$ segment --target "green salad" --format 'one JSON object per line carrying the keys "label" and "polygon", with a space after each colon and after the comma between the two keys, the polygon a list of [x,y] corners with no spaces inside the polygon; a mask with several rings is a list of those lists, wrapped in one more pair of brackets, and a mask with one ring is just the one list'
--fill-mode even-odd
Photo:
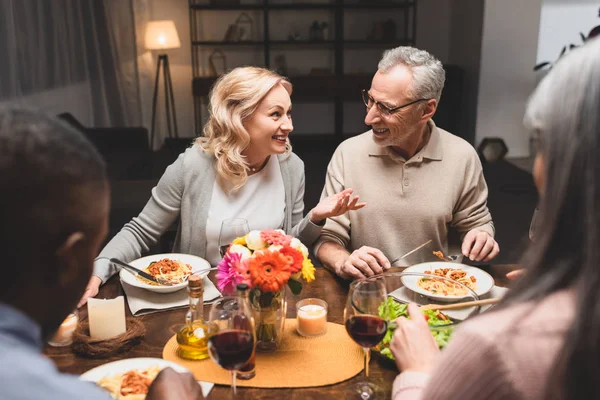
{"label": "green salad", "polygon": [[[446,347],[454,330],[454,326],[449,318],[444,314],[436,310],[424,310],[423,313],[429,325],[432,329],[431,331],[440,349]],[[403,316],[408,318],[407,304],[399,303],[389,296],[386,301],[380,305],[378,312],[380,317],[388,321],[392,321],[399,317]],[[393,360],[394,358],[389,346],[393,336],[395,324],[388,324],[388,329],[382,341],[376,346],[376,350],[388,358]]]}

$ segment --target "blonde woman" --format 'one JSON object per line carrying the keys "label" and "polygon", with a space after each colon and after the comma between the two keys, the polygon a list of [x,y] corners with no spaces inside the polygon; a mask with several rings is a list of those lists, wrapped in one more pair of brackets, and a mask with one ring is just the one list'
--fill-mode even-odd
{"label": "blonde woman", "polygon": [[[266,69],[254,67],[243,67],[235,69],[218,79],[210,94],[209,119],[204,129],[204,134],[169,167],[153,190],[150,199],[138,217],[132,219],[103,249],[99,257],[115,257],[127,262],[141,257],[179,217],[179,225],[173,251],[201,256],[214,265],[219,261],[218,240],[221,223],[226,218],[242,217],[248,220],[250,229],[281,228],[307,245],[312,244],[319,235],[326,218],[364,207],[350,188],[324,199],[303,217],[305,176],[303,162],[292,152],[288,136],[292,132],[291,103],[292,84],[283,77]],[[98,293],[99,286],[117,271],[117,267],[105,259],[96,259],[94,272],[79,306]]]}

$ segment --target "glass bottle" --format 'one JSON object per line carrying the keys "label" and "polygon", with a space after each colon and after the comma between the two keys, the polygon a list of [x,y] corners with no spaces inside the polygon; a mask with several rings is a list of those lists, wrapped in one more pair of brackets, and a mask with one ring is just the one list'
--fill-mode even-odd
{"label": "glass bottle", "polygon": [[191,275],[188,280],[189,309],[186,315],[186,325],[177,333],[177,340],[179,347],[177,353],[179,357],[190,360],[200,360],[208,358],[207,342],[210,335],[210,331],[207,325],[204,321],[203,308],[203,282],[201,277],[196,275]]}
{"label": "glass bottle", "polygon": [[[236,372],[236,376],[240,379],[247,380],[254,378],[256,374],[255,367],[255,351],[254,351],[249,361]],[[246,303],[247,309],[251,309],[249,299],[249,287],[246,283],[241,283],[236,286],[237,293],[241,300]],[[240,323],[252,323],[249,321],[240,321]]]}

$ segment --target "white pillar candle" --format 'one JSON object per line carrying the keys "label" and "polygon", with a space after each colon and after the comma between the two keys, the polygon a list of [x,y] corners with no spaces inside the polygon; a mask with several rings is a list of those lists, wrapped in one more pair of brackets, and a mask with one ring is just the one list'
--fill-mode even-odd
{"label": "white pillar candle", "polygon": [[317,336],[325,333],[327,329],[327,303],[319,299],[306,299],[299,302],[297,306],[297,330],[300,335],[305,336]]}
{"label": "white pillar candle", "polygon": [[112,338],[126,332],[126,327],[124,301],[123,295],[116,298],[108,300],[92,298],[88,299],[88,313],[90,333],[91,339],[103,340]]}

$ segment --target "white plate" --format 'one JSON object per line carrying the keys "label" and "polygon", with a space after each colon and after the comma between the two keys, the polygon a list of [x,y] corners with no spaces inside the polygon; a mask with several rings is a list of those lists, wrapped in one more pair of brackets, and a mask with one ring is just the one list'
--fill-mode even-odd
{"label": "white plate", "polygon": [[86,372],[80,376],[80,379],[96,383],[102,378],[115,375],[126,372],[133,369],[143,370],[153,366],[158,366],[161,370],[169,366],[177,372],[189,372],[189,370],[182,366],[173,362],[157,358],[132,358],[112,362],[98,366]]}
{"label": "white plate", "polygon": [[[426,271],[432,271],[439,268],[449,268],[460,269],[466,272],[468,276],[474,276],[476,279],[476,290],[473,291],[479,296],[482,296],[489,292],[494,286],[494,280],[490,274],[480,269],[475,267],[457,263],[443,262],[432,262],[417,264],[406,268],[403,272],[423,273]],[[419,287],[417,283],[421,277],[419,276],[403,276],[401,279],[403,284],[409,289],[415,292],[433,299],[449,301],[462,299],[468,296],[461,296],[437,294],[432,293]]]}
{"label": "white plate", "polygon": [[[129,262],[129,264],[141,270],[143,270],[149,266],[151,262],[155,262],[165,258],[180,261],[191,266],[193,273],[204,270],[207,270],[197,274],[203,278],[208,274],[211,267],[210,263],[201,257],[187,254],[171,253],[166,254],[158,254],[145,257]],[[187,287],[187,281],[179,284],[168,286],[159,285],[159,286],[150,285],[143,282],[136,278],[133,274],[129,273],[126,269],[122,268],[120,272],[120,279],[124,282],[132,286],[159,293],[171,293]]]}
{"label": "white plate", "polygon": [[[96,367],[86,372],[80,376],[81,380],[97,383],[102,378],[126,372],[133,369],[146,369],[153,366],[158,366],[161,370],[165,368],[170,367],[174,370],[179,373],[191,372],[186,368],[176,363],[158,358],[132,358],[112,362]],[[214,385],[213,383],[204,382],[198,381],[201,387],[205,399],[209,394]]]}

